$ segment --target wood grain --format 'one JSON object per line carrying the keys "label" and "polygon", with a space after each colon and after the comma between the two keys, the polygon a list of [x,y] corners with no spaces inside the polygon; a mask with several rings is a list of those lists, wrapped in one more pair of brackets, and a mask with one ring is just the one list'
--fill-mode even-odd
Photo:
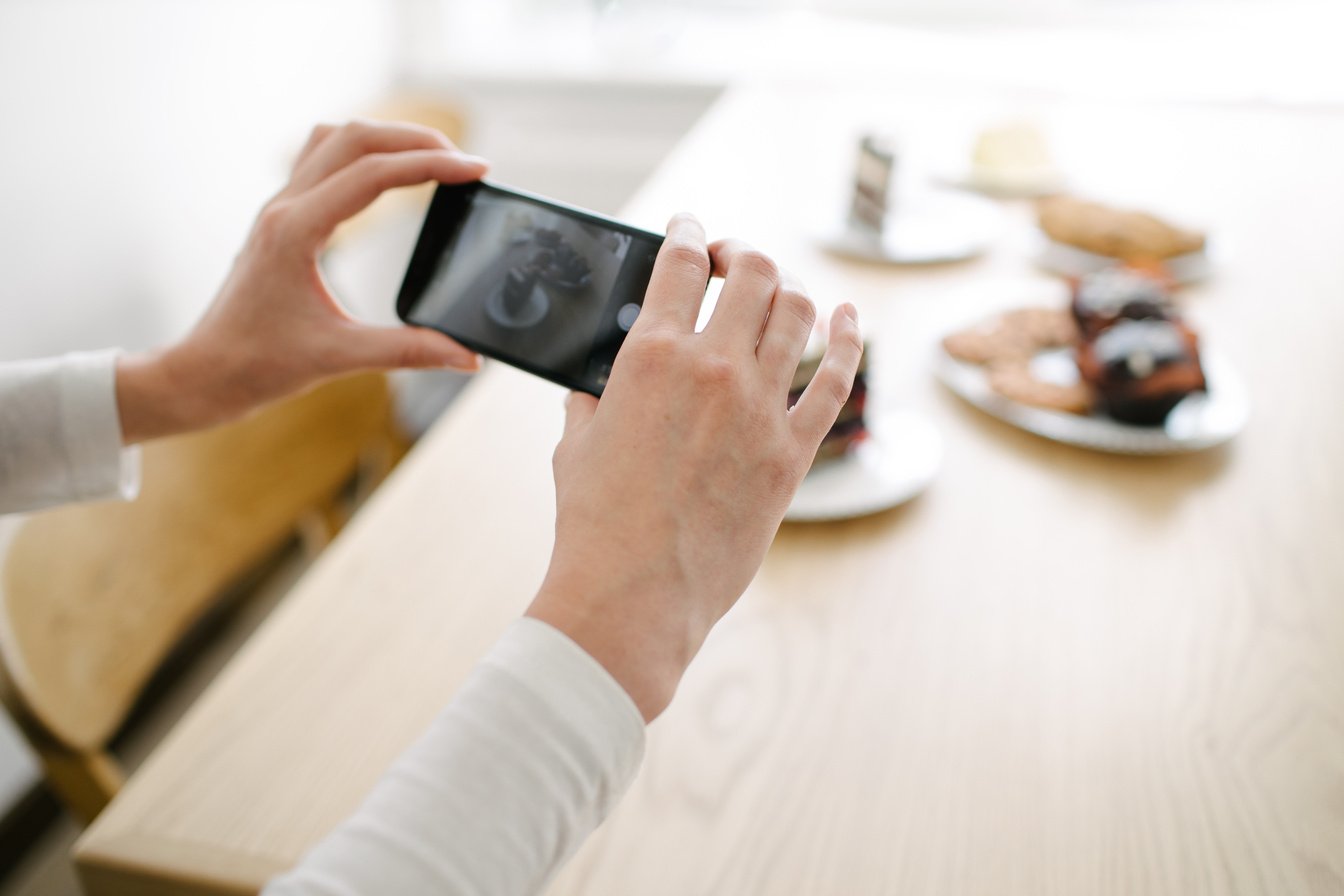
{"label": "wood grain", "polygon": [[[550,894],[850,893],[957,894],[1338,894],[1344,891],[1344,427],[1334,394],[1344,382],[1343,220],[1344,122],[1338,115],[1247,108],[1086,103],[1044,96],[909,89],[824,91],[795,87],[734,89],[678,148],[627,211],[633,222],[658,228],[674,210],[695,209],[712,236],[743,235],[794,268],[823,306],[854,300],[873,346],[871,400],[920,408],[940,425],[948,447],[943,470],[928,492],[906,506],[864,520],[784,527],[753,586],[706,643],[669,711],[652,727],[644,769],[619,809],[554,882]],[[143,892],[223,892],[217,888],[169,889],[191,870],[184,847],[245,868],[233,882],[253,885],[289,864],[354,806],[388,761],[417,734],[530,595],[546,564],[552,508],[547,457],[560,428],[559,391],[504,369],[491,369],[428,437],[80,843],[79,860],[95,896],[94,873],[136,854]],[[1039,117],[1082,193],[1174,213],[1212,228],[1217,277],[1187,294],[1189,315],[1247,378],[1254,407],[1250,428],[1226,448],[1184,458],[1116,458],[1053,444],[986,417],[940,389],[929,374],[931,346],[949,328],[1003,306],[1063,300],[1061,285],[1030,268],[1029,209],[1008,204],[1008,226],[992,253],[973,264],[900,270],[836,261],[816,249],[811,235],[841,209],[853,138],[867,125],[909,134],[908,157],[944,155],[984,122],[1024,112]]]}

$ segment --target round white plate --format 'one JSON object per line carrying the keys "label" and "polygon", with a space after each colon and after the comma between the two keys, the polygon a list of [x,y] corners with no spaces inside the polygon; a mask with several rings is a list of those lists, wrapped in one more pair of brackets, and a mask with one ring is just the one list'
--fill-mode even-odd
{"label": "round white plate", "polygon": [[844,456],[818,465],[805,478],[785,515],[785,520],[797,522],[839,520],[872,514],[908,501],[924,489],[937,472],[943,453],[942,439],[934,425],[923,416],[910,410],[887,410],[870,416],[869,437]]}
{"label": "round white plate", "polygon": [[[1111,453],[1138,455],[1159,455],[1192,452],[1209,448],[1229,440],[1243,429],[1250,414],[1246,388],[1224,358],[1201,349],[1201,361],[1209,391],[1191,394],[1173,409],[1162,426],[1138,426],[1119,422],[1099,413],[1087,417],[1026,405],[1007,398],[991,390],[985,368],[956,360],[939,347],[935,364],[936,375],[948,388],[973,405],[1002,420],[1033,433],[1060,442]],[[1077,381],[1078,372],[1069,349],[1041,353],[1032,363],[1032,371],[1043,380],[1063,384]]]}
{"label": "round white plate", "polygon": [[[1095,253],[1051,240],[1043,233],[1038,233],[1041,245],[1036,256],[1038,265],[1048,271],[1068,277],[1079,277],[1123,263],[1120,259]],[[1208,246],[1202,250],[1167,259],[1163,264],[1177,284],[1189,284],[1208,278],[1211,272]]]}
{"label": "round white plate", "polygon": [[989,246],[1001,228],[1001,213],[993,203],[980,197],[948,190],[936,190],[897,196],[880,238],[868,233],[851,229],[843,222],[838,223],[820,237],[823,247],[840,256],[866,261],[891,264],[928,264],[960,261],[979,255]]}
{"label": "round white plate", "polygon": [[517,315],[510,315],[505,307],[502,287],[494,290],[487,299],[484,306],[486,313],[492,321],[501,326],[512,329],[522,329],[534,326],[544,318],[549,310],[550,300],[540,286],[535,284],[528,295],[526,302]]}

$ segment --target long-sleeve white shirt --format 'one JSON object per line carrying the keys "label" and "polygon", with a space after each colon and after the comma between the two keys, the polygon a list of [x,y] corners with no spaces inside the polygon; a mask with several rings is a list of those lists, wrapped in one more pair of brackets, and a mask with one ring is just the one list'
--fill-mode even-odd
{"label": "long-sleeve white shirt", "polygon": [[[356,812],[264,891],[271,896],[362,896],[366,894],[530,894],[538,892],[615,805],[638,769],[644,746],[644,722],[630,697],[593,658],[552,626],[525,617],[511,625],[426,733],[393,764]],[[115,351],[0,365],[0,513],[37,509],[68,501],[134,496],[138,487],[139,452],[122,446],[115,392]]]}

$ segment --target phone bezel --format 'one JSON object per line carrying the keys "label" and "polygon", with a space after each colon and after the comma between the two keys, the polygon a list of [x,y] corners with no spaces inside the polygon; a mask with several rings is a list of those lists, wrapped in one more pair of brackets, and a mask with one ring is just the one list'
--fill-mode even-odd
{"label": "phone bezel", "polygon": [[396,309],[399,318],[407,324],[426,327],[445,334],[472,350],[567,388],[585,392],[600,397],[604,386],[574,378],[495,348],[483,345],[471,338],[442,327],[411,321],[410,314],[412,307],[422,296],[435,272],[442,249],[454,240],[465,219],[465,213],[476,194],[482,189],[531,203],[562,214],[634,236],[653,239],[660,250],[665,235],[635,227],[604,215],[491,181],[481,180],[460,184],[440,184],[436,190],[429,206],[397,298]]}

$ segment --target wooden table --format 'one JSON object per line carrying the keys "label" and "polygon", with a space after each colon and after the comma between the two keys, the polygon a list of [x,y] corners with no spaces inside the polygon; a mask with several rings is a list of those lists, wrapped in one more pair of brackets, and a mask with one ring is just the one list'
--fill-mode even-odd
{"label": "wooden table", "polygon": [[[747,236],[797,270],[823,305],[854,300],[873,343],[873,400],[921,409],[941,427],[948,447],[940,478],[915,502],[869,518],[831,525],[785,525],[753,586],[706,643],[668,713],[651,728],[644,770],[619,809],[558,878],[551,894],[840,893],[947,894],[1339,894],[1344,886],[1344,300],[1343,118],[1333,111],[1086,103],[1057,97],[890,90],[880,95],[797,88],[734,89],[679,147],[626,211],[633,221],[657,227],[677,208],[697,210],[712,234]],[[356,806],[383,768],[437,713],[477,659],[527,602],[547,563],[553,506],[547,458],[561,426],[560,390],[497,366],[482,376],[372,501],[80,842],[77,859],[91,894],[248,892],[296,858]],[[899,271],[838,261],[818,252],[809,234],[839,206],[857,127],[871,123],[907,134],[910,157],[944,151],[978,124],[1026,111],[1046,123],[1057,152],[1083,191],[1182,212],[1213,227],[1218,276],[1189,293],[1190,314],[1249,381],[1251,425],[1230,447],[1190,456],[1124,459],[1057,445],[988,418],[942,390],[928,372],[932,344],[947,328],[1000,306],[1062,299],[1060,284],[1031,269],[1027,207],[1008,206],[1010,225],[992,253],[974,263]]]}

